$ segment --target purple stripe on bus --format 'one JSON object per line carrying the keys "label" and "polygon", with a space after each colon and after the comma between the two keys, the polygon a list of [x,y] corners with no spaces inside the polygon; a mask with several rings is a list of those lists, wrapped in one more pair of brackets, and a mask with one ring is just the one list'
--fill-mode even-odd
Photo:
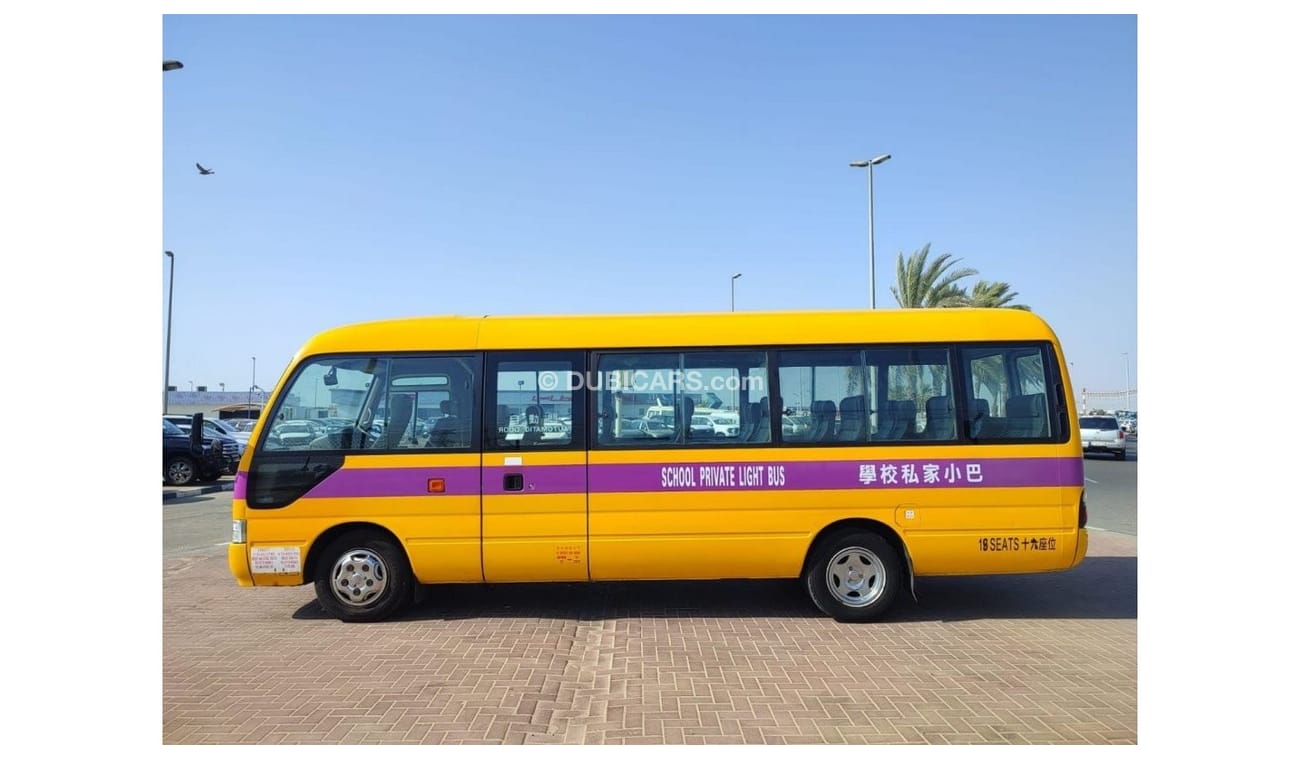
{"label": "purple stripe on bus", "polygon": [[[480,492],[479,471],[477,467],[441,467],[417,468],[369,468],[341,469],[331,474],[304,495],[308,498],[376,497],[430,495],[476,495]],[[428,489],[428,481],[432,478],[444,478],[445,490],[441,493],[431,494]]]}
{"label": "purple stripe on bus", "polygon": [[589,486],[593,493],[627,492],[742,490],[788,490],[985,487],[1079,486],[1083,485],[1083,465],[1079,458],[965,459],[865,459],[837,461],[750,462],[669,464],[614,464],[592,466]]}
{"label": "purple stripe on bus", "polygon": [[[483,490],[485,495],[493,495],[523,493],[547,493],[551,494],[574,493],[585,493],[587,489],[587,466],[583,464],[570,465],[493,466],[483,467]],[[505,475],[515,473],[523,475],[523,491],[506,491],[504,487]]]}
{"label": "purple stripe on bus", "polygon": [[[794,490],[992,487],[1083,486],[1083,463],[1079,457],[1058,458],[930,459],[701,463],[658,463],[567,465],[495,466],[482,468],[482,492],[487,495],[561,493],[606,493],[741,490]],[[343,469],[333,473],[306,494],[307,498],[427,495],[429,478],[444,477],[447,495],[472,495],[480,493],[479,470],[475,467],[436,468],[379,468]],[[523,491],[505,491],[505,475],[516,473],[523,474]],[[241,499],[245,481],[242,474],[236,478],[236,496]]]}
{"label": "purple stripe on bus", "polygon": [[243,471],[239,471],[236,473],[233,491],[233,499],[246,499],[247,481],[247,473]]}

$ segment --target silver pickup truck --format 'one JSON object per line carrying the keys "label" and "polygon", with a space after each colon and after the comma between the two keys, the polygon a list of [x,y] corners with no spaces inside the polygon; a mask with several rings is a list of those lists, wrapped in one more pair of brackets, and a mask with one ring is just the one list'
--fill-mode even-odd
{"label": "silver pickup truck", "polygon": [[1110,453],[1117,459],[1126,459],[1126,436],[1117,417],[1106,415],[1090,415],[1080,417],[1080,438],[1084,454],[1104,452]]}

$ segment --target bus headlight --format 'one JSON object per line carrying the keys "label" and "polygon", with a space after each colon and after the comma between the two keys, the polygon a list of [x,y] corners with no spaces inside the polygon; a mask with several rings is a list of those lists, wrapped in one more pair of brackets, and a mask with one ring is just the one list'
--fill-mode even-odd
{"label": "bus headlight", "polygon": [[238,544],[242,544],[246,542],[246,520],[237,519],[232,521],[232,543]]}

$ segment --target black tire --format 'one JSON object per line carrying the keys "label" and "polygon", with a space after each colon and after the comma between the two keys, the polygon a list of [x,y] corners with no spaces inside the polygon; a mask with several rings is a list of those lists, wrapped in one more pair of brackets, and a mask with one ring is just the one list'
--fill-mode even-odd
{"label": "black tire", "polygon": [[169,485],[178,486],[185,486],[199,481],[199,473],[195,460],[189,456],[179,455],[169,459],[164,469],[164,479]]}
{"label": "black tire", "polygon": [[374,622],[389,618],[402,610],[413,599],[414,581],[407,558],[403,550],[384,534],[374,531],[358,531],[340,536],[329,544],[318,560],[315,576],[315,589],[318,601],[326,612],[344,622]]}
{"label": "black tire", "polygon": [[1115,458],[1122,461],[1126,459],[1127,453],[1125,449],[1114,453]]}
{"label": "black tire", "polygon": [[830,616],[841,622],[867,622],[881,617],[891,605],[905,579],[902,564],[896,550],[879,534],[859,529],[851,529],[827,536],[811,548],[804,575],[803,582],[816,606]]}

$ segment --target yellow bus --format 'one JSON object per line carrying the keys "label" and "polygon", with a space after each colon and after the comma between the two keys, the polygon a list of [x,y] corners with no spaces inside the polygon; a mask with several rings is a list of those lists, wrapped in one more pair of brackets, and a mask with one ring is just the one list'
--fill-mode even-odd
{"label": "yellow bus", "polygon": [[[1082,457],[1066,363],[1051,327],[1033,313],[1008,309],[899,310],[647,315],[435,317],[356,324],[321,332],[300,348],[270,398],[236,474],[229,567],[239,586],[313,585],[322,608],[343,621],[375,621],[393,616],[411,601],[417,584],[708,579],[800,579],[818,609],[842,622],[878,619],[916,576],[1057,572],[1080,564],[1087,549]],[[700,398],[739,422],[719,427],[694,410]],[[676,413],[647,417],[648,399]]]}

